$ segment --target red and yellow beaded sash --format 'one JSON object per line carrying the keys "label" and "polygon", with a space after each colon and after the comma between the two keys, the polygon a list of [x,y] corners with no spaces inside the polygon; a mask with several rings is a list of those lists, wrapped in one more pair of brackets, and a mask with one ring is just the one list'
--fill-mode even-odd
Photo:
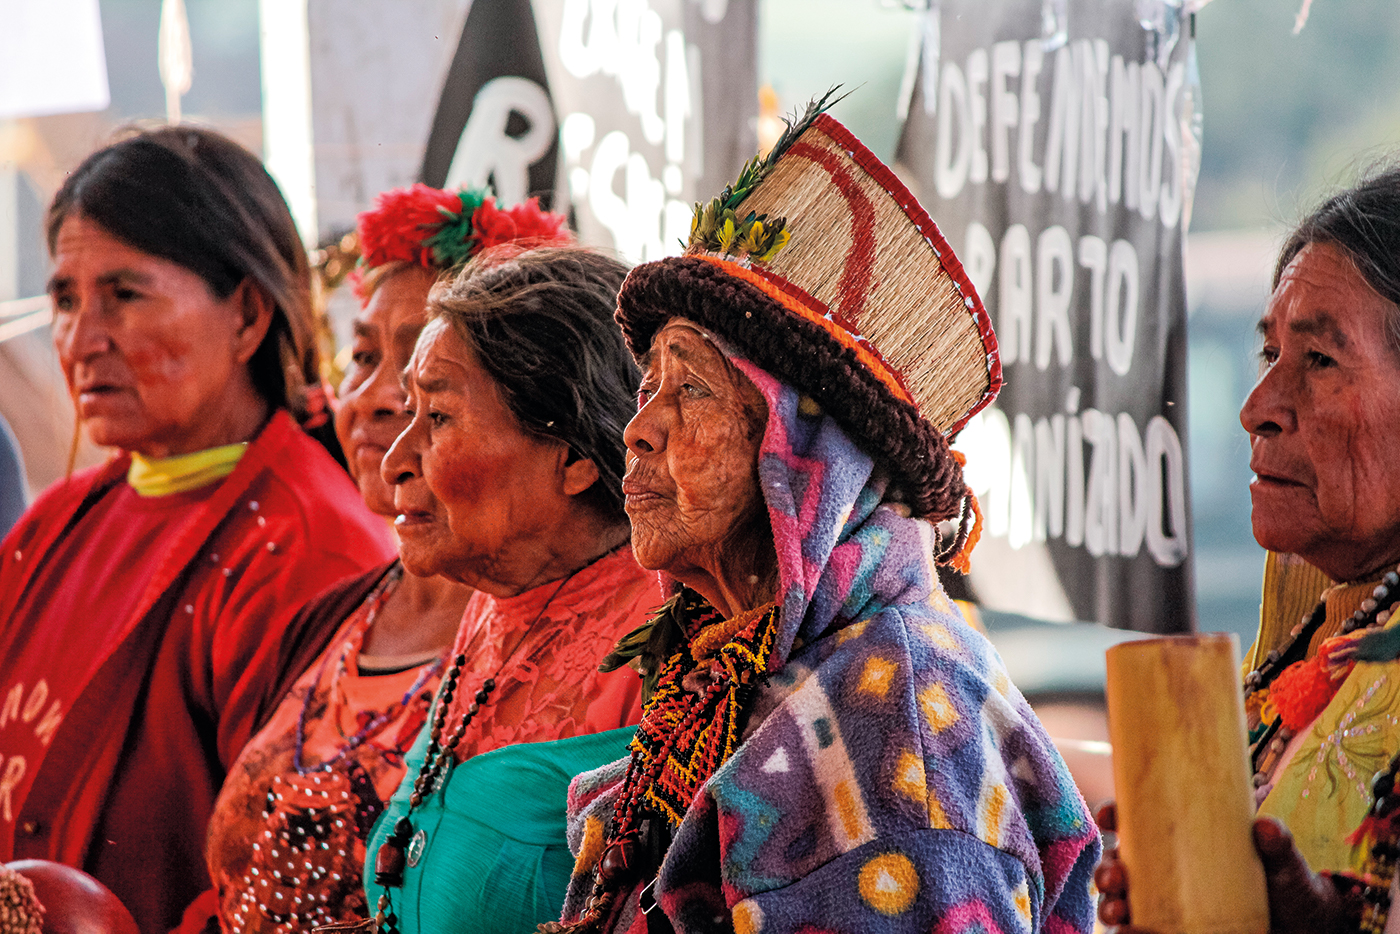
{"label": "red and yellow beaded sash", "polygon": [[753,678],[765,671],[776,638],[779,607],[776,602],[725,620],[704,600],[695,597],[681,609],[689,640],[665,663],[631,745],[634,774],[656,776],[637,790],[646,804],[666,817],[672,828],[678,826],[701,785],[727,760],[740,743],[741,718]]}

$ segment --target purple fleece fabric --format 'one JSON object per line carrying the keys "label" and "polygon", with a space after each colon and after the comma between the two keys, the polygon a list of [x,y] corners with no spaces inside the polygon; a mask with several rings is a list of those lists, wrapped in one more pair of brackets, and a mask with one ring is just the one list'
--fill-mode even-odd
{"label": "purple fleece fabric", "polygon": [[[1100,851],[1099,836],[1067,769],[988,642],[967,625],[939,585],[932,560],[933,528],[882,502],[885,486],[870,459],[815,405],[746,360],[733,360],[764,394],[770,410],[758,468],[780,562],[781,631],[768,677],[758,690],[743,744],[701,789],[675,835],[652,893],[679,934],[732,930],[745,934],[896,932],[1089,932],[1094,924],[1089,880]],[[579,777],[570,791],[570,841],[576,852],[605,835],[625,761]],[[577,918],[591,883],[591,866],[580,866],[566,903],[564,919]],[[633,893],[612,931],[639,934],[648,930]]]}

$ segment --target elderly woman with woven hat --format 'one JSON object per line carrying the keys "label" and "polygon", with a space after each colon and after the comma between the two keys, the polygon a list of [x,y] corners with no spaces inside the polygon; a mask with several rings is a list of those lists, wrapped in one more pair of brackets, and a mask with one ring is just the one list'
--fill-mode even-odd
{"label": "elderly woman with woven hat", "polygon": [[675,596],[648,629],[619,645],[612,662],[631,656],[654,683],[629,759],[577,779],[570,791],[578,869],[562,921],[541,931],[710,932],[1001,930],[1090,930],[1089,880],[1099,838],[1062,761],[987,643],[965,623],[938,584],[937,563],[960,563],[975,536],[976,510],[945,438],[994,395],[1000,379],[993,337],[979,301],[933,223],[889,172],[836,121],[809,112],[768,156],[699,213],[686,255],[639,266],[620,292],[618,318],[644,371],[639,412],[628,427],[627,505],[637,559],[675,584]]}

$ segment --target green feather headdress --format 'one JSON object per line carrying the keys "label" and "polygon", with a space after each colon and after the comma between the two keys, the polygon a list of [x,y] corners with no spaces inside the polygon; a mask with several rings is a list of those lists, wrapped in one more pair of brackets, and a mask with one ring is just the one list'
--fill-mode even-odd
{"label": "green feather headdress", "polygon": [[790,236],[784,217],[773,218],[752,212],[741,218],[736,211],[748,195],[767,175],[782,156],[820,114],[824,113],[846,96],[832,98],[839,89],[839,84],[808,104],[801,114],[783,118],[786,128],[771,150],[762,158],[756,156],[746,163],[737,180],[723,189],[719,196],[708,202],[695,204],[687,250],[700,250],[762,262],[770,260],[788,243]]}

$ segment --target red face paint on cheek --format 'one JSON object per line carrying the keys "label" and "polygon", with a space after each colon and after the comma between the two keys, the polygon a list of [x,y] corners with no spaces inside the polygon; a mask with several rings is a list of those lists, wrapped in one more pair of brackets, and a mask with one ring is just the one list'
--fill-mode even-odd
{"label": "red face paint on cheek", "polygon": [[442,503],[451,511],[474,509],[489,501],[492,487],[501,487],[503,478],[509,475],[512,459],[509,455],[474,451],[449,452],[436,459],[440,463],[431,468],[425,463],[425,475],[430,487]]}
{"label": "red face paint on cheek", "polygon": [[156,390],[171,386],[177,388],[187,383],[192,375],[189,364],[190,350],[185,347],[156,344],[152,341],[126,357],[140,385]]}
{"label": "red face paint on cheek", "polygon": [[425,358],[423,372],[438,383],[438,391],[425,393],[419,403],[429,418],[428,448],[423,457],[424,479],[441,506],[455,540],[454,549],[474,563],[490,559],[511,540],[536,533],[569,509],[554,474],[559,457],[560,442],[545,442],[522,429],[494,383],[456,333],[446,330],[433,349],[435,358]]}

